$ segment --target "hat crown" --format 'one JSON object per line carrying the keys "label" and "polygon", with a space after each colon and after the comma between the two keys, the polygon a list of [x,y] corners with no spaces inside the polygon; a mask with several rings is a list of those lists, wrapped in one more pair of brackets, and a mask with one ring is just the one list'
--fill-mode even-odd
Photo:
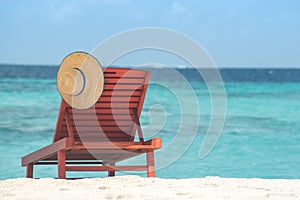
{"label": "hat crown", "polygon": [[61,75],[58,80],[58,83],[56,84],[60,85],[61,91],[66,94],[74,96],[78,95],[84,90],[85,84],[85,77],[84,73],[80,71],[81,70],[77,68],[73,68],[61,74]]}

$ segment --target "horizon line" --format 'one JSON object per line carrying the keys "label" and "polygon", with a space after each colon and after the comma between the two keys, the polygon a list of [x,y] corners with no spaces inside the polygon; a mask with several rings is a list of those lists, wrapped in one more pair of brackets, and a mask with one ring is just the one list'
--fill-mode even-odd
{"label": "horizon line", "polygon": [[[219,69],[300,69],[300,66],[290,66],[272,65],[227,65],[219,66],[221,65],[217,65],[215,66]],[[59,64],[26,64],[6,63],[0,63],[0,66],[24,66],[43,67],[59,67]],[[194,69],[194,67],[184,65],[180,65],[174,66],[176,65],[170,65],[170,67],[177,69]],[[125,64],[120,65],[116,64],[118,65],[111,65],[114,67],[137,67],[141,65]],[[165,68],[163,67],[151,67],[149,64],[149,68],[160,69]],[[200,68],[207,69],[211,67],[209,67],[202,67]],[[148,68],[146,67],[145,67],[143,68]]]}

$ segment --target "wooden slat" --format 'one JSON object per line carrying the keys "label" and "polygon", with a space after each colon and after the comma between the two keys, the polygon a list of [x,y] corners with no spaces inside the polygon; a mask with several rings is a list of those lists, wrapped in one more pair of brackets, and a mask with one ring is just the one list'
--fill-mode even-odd
{"label": "wooden slat", "polygon": [[130,136],[131,132],[122,132],[124,131],[116,132],[87,132],[79,131],[81,132],[77,132],[76,131],[75,136],[79,134],[78,133],[83,136],[101,136],[116,137],[126,137]]}
{"label": "wooden slat", "polygon": [[110,170],[119,171],[145,171],[147,170],[147,166],[66,166],[66,170],[69,171],[112,171]]}
{"label": "wooden slat", "polygon": [[111,97],[111,96],[115,97],[119,96],[128,97],[140,97],[141,95],[141,91],[139,90],[126,90],[120,91],[104,90],[102,93],[101,97]]}
{"label": "wooden slat", "polygon": [[[86,139],[86,138],[98,140],[102,139],[104,140],[108,138],[109,139],[119,140],[117,139],[120,138],[121,143],[124,139],[124,141],[128,141],[128,138],[130,138],[130,134],[132,134],[128,132],[128,133],[125,132],[121,134],[120,132],[118,133],[111,133],[107,134],[92,132],[80,132],[80,134],[75,134],[74,137],[75,141],[78,141],[78,139]],[[120,135],[117,135],[118,134]]]}
{"label": "wooden slat", "polygon": [[[98,155],[105,154],[107,155],[105,156],[111,156],[115,154],[126,154],[135,155],[145,151],[142,150],[144,149],[130,149],[126,150],[119,148],[115,148],[113,149],[74,149],[74,150],[72,149],[68,151],[67,156],[71,156],[82,155],[91,155],[93,156],[94,154],[98,156]],[[90,160],[94,160],[96,159],[92,159]],[[78,160],[80,160],[79,158]],[[86,160],[85,158],[84,160]]]}
{"label": "wooden slat", "polygon": [[117,142],[113,143],[105,142],[95,142],[93,141],[89,142],[85,142],[85,144],[83,145],[77,145],[71,148],[74,149],[89,149],[87,148],[94,149],[105,149],[114,148],[118,147],[124,149],[147,149],[151,150],[152,149],[156,149],[161,147],[161,144],[157,144],[157,141],[153,141],[153,144],[152,141],[151,139],[151,144],[148,140],[148,143],[134,142]]}
{"label": "wooden slat", "polygon": [[133,73],[135,72],[128,72],[121,74],[121,72],[113,73],[105,73],[104,71],[104,77],[107,78],[143,78],[145,74],[143,73],[145,72],[143,72],[139,74]]}
{"label": "wooden slat", "polygon": [[[131,130],[125,131],[120,131],[110,132],[101,130],[103,131],[99,132],[101,131],[88,131],[80,130],[77,132],[76,130],[74,133],[74,140],[77,141],[83,139],[95,140],[99,141],[103,140],[104,141],[108,139],[111,141],[129,141],[131,136],[132,132]],[[67,132],[62,133],[62,137],[64,134],[67,138]]]}
{"label": "wooden slat", "polygon": [[[113,143],[115,142],[119,142],[130,141],[130,137],[108,137],[110,138],[104,137],[79,137],[81,138],[77,138],[78,140],[79,141],[84,143],[92,141],[97,141],[101,142],[105,141]],[[75,140],[76,141],[76,137]]]}
{"label": "wooden slat", "polygon": [[124,109],[137,108],[137,105],[138,107],[139,103],[105,103],[99,102],[94,106],[97,110],[97,108],[103,108],[108,109],[110,108],[115,109],[120,108]]}
{"label": "wooden slat", "polygon": [[[81,161],[75,162],[66,161],[66,164],[74,165],[81,164],[95,164],[100,165],[98,164],[103,164],[103,162],[96,161],[92,162],[91,161],[89,162],[85,161]],[[34,165],[56,165],[59,163],[56,161],[49,162],[45,161],[40,162],[34,163]]]}
{"label": "wooden slat", "polygon": [[77,120],[73,122],[75,124],[72,126],[77,128],[83,126],[83,127],[90,126],[97,126],[95,127],[104,126],[120,126],[118,127],[125,126],[132,126],[134,122],[131,120],[123,121],[125,120],[116,121],[118,122],[111,120],[113,121],[96,121],[98,120],[82,121]]}
{"label": "wooden slat", "polygon": [[[126,150],[118,148],[113,148],[115,149],[70,149],[66,151],[66,159],[69,161],[76,161],[74,160],[81,161],[97,161],[101,160],[103,161],[108,160],[112,160],[119,161],[125,159],[123,158],[128,158],[132,157],[137,156],[148,151],[147,149],[126,149]],[[57,161],[57,156],[55,153],[53,156],[45,158],[41,161]]]}
{"label": "wooden slat", "polygon": [[85,110],[78,110],[70,108],[66,109],[72,114],[77,115],[85,115],[85,114],[89,115],[93,114],[92,115],[98,114],[103,115],[125,115],[132,114],[135,112],[131,109],[113,109],[115,110],[107,109],[94,109],[96,108]]}
{"label": "wooden slat", "polygon": [[[133,119],[133,115],[98,115],[93,114],[89,115],[70,115],[70,120],[72,121],[76,120],[77,121],[88,121],[95,120],[110,121],[114,121],[112,120],[119,121],[124,121],[122,120],[128,121]],[[65,122],[65,119],[64,120]]]}
{"label": "wooden slat", "polygon": [[105,80],[105,84],[133,84],[131,83],[136,84],[143,84],[144,82],[144,77],[138,78],[129,78],[125,77],[121,78],[116,78],[110,77],[112,78],[106,77]]}
{"label": "wooden slat", "polygon": [[119,137],[98,137],[94,136],[96,137],[81,137],[77,138],[79,142],[82,142],[83,144],[87,142],[97,141],[100,142],[120,142],[129,141],[130,137],[123,137],[125,136]]}
{"label": "wooden slat", "polygon": [[128,69],[124,69],[126,68],[122,69],[120,68],[116,70],[117,69],[110,68],[106,68],[104,71],[104,76],[105,78],[110,77],[144,77],[145,75],[145,71],[140,70]]}
{"label": "wooden slat", "polygon": [[[107,133],[101,132],[103,133],[99,132],[79,132],[81,137],[100,137],[98,138],[103,137],[130,137],[130,134],[132,133],[120,132],[115,132]],[[78,134],[75,134],[75,137],[78,137]]]}
{"label": "wooden slat", "polygon": [[131,91],[138,91],[142,89],[142,86],[139,84],[135,85],[131,85],[117,84],[104,84],[104,91],[112,90],[116,91],[120,90]]}
{"label": "wooden slat", "polygon": [[104,88],[104,89],[100,98],[103,97],[115,97],[113,98],[120,97],[139,97],[141,96],[142,90],[141,88],[134,89],[126,88],[115,89],[111,88]]}
{"label": "wooden slat", "polygon": [[[108,127],[105,126],[101,127],[102,131],[110,133],[108,132],[120,132],[125,131],[123,132],[128,132],[132,130],[132,127],[128,126],[123,126],[119,127],[121,126],[116,127],[106,126]],[[76,127],[76,130],[75,128],[74,133],[77,133],[77,131],[88,132],[99,132],[99,130],[100,130],[98,126],[89,126],[85,127]],[[67,128],[68,127],[64,126],[61,131],[67,133]]]}
{"label": "wooden slat", "polygon": [[108,96],[103,96],[102,98],[101,96],[98,102],[98,103],[107,102],[105,103],[109,102],[109,103],[113,102],[111,103],[118,102],[116,103],[121,102],[125,102],[127,103],[132,102],[139,103],[140,98],[138,97],[133,97],[127,96],[129,97],[117,96],[112,96],[106,97]]}

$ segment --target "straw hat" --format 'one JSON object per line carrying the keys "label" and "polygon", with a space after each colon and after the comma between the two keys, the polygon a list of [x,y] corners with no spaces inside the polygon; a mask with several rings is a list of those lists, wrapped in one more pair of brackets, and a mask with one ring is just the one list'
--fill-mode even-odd
{"label": "straw hat", "polygon": [[74,108],[79,109],[85,109],[89,108],[95,104],[98,100],[101,95],[103,90],[104,80],[103,71],[100,64],[97,59],[87,53],[83,52],[74,52],[65,57],[60,65],[57,76],[57,84],[58,90],[64,101]]}

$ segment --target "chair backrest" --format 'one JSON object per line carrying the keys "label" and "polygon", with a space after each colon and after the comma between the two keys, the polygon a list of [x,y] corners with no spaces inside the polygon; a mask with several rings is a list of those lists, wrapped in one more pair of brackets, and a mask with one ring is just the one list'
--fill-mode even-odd
{"label": "chair backrest", "polygon": [[139,118],[142,108],[150,76],[150,72],[141,70],[122,68],[105,68],[104,73],[105,81],[103,93],[96,104],[91,109],[81,110],[74,109],[68,105],[62,100],[53,141],[54,142],[60,139],[70,136],[70,132],[72,132],[75,143],[80,143],[84,140],[92,140],[101,138],[109,140],[113,142],[128,141],[133,141],[136,133],[136,124],[135,117]]}

